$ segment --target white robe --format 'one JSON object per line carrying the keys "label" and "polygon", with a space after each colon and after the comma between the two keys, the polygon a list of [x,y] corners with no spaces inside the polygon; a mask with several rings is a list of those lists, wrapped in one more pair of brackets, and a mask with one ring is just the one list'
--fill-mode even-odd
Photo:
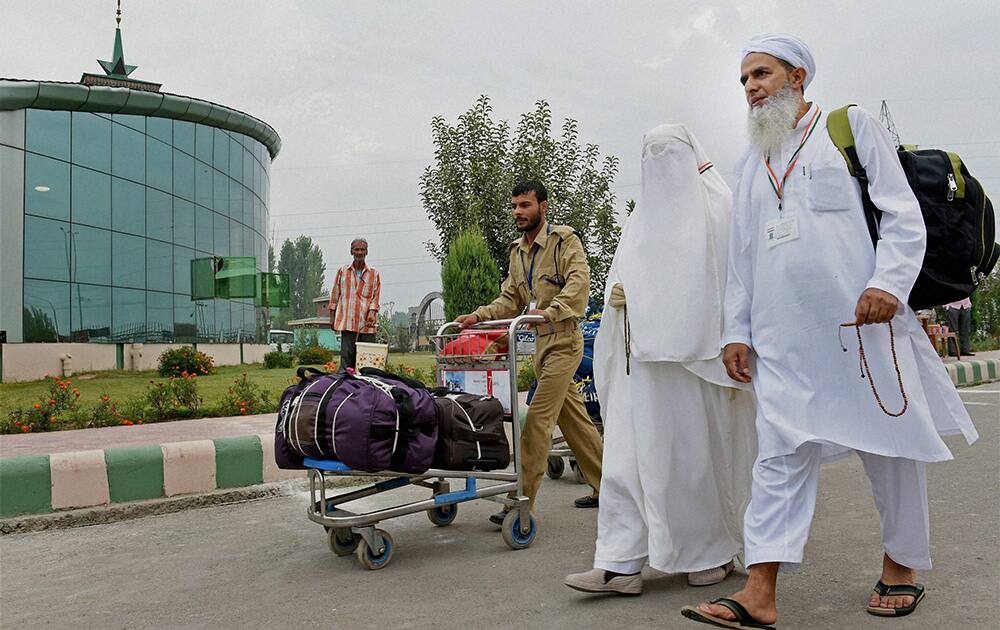
{"label": "white robe", "polygon": [[[782,218],[797,217],[799,237],[769,249],[764,235],[769,222],[779,219],[778,204],[760,153],[750,151],[744,160],[734,202],[727,288],[725,302],[726,324],[724,343],[741,342],[753,347],[757,359],[751,373],[759,404],[757,426],[760,459],[790,454],[807,441],[822,444],[825,459],[838,456],[853,450],[930,462],[952,458],[940,435],[962,433],[970,445],[978,436],[950,379],[906,301],[923,259],[926,237],[920,211],[885,131],[871,115],[855,107],[849,111],[859,157],[869,176],[871,200],[883,211],[877,255],[873,248],[863,215],[860,189],[826,131],[826,112],[819,116],[819,126],[803,148],[784,189]],[[893,320],[899,366],[910,404],[902,418],[890,418],[879,409],[868,383],[861,378],[857,340],[854,328],[843,329],[844,353],[838,340],[839,323],[853,321],[856,302],[866,287],[876,287],[897,296],[901,305]],[[887,324],[862,327],[865,351],[878,391],[890,412],[901,408],[902,402],[892,361]],[[771,164],[780,177],[816,108],[814,104]]]}
{"label": "white robe", "polygon": [[731,193],[717,173],[704,168],[708,161],[696,140],[679,124],[653,129],[645,138],[642,199],[626,223],[607,281],[607,291],[620,282],[625,290],[631,333],[631,375],[626,375],[624,312],[606,304],[595,346],[595,381],[606,425],[595,568],[634,573],[647,561],[652,568],[667,573],[692,572],[720,566],[741,552],[742,518],[749,496],[751,464],[755,455],[753,396],[727,377],[720,356],[722,325],[722,296],[725,280]]}

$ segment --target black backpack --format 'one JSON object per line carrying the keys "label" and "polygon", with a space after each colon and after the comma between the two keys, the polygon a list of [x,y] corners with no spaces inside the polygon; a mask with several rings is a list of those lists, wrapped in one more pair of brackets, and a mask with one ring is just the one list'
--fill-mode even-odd
{"label": "black backpack", "polygon": [[[927,232],[926,252],[920,273],[909,296],[909,305],[917,310],[949,303],[969,297],[983,278],[990,274],[1000,255],[1000,249],[995,242],[995,218],[992,204],[981,185],[969,172],[957,154],[935,149],[918,149],[904,145],[897,150],[899,159],[910,186],[920,206]],[[849,173],[860,181],[866,220],[873,244],[877,246],[879,223],[882,213],[871,201],[868,191],[868,178],[855,150],[855,141],[848,117],[849,104],[830,113],[826,124],[830,137],[847,162]]]}

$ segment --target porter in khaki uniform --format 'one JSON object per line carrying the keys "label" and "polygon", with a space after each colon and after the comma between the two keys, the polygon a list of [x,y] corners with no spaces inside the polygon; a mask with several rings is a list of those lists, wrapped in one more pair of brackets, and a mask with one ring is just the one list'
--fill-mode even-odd
{"label": "porter in khaki uniform", "polygon": [[533,505],[546,465],[554,427],[558,424],[576,458],[577,464],[596,495],[600,485],[603,446],[599,433],[587,414],[582,396],[572,380],[583,354],[583,338],[578,324],[587,306],[589,288],[589,268],[581,240],[571,227],[544,224],[531,246],[523,236],[510,245],[509,275],[503,284],[500,296],[490,304],[479,308],[473,314],[481,321],[513,318],[528,310],[543,310],[549,321],[535,328],[537,339],[534,367],[538,383],[521,436],[521,459],[524,492]]}

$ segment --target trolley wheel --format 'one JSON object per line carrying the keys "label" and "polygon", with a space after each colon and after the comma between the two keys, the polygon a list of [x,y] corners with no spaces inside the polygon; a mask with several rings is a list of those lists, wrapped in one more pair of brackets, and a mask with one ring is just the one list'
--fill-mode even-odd
{"label": "trolley wheel", "polygon": [[361,539],[360,535],[353,532],[348,528],[336,528],[328,527],[327,530],[330,549],[338,556],[348,556],[355,552]]}
{"label": "trolley wheel", "polygon": [[549,455],[547,463],[547,468],[546,472],[549,478],[554,479],[552,480],[558,479],[563,475],[565,468],[565,462],[561,456]]}
{"label": "trolley wheel", "polygon": [[427,510],[427,514],[430,521],[436,526],[443,527],[450,525],[456,518],[458,510],[458,504],[449,504]]}
{"label": "trolley wheel", "polygon": [[501,534],[504,541],[510,548],[516,550],[526,548],[531,545],[537,533],[537,523],[534,517],[529,515],[529,529],[527,533],[520,532],[520,514],[518,509],[512,509],[507,514],[504,519],[501,529]]}
{"label": "trolley wheel", "polygon": [[384,544],[384,548],[381,554],[376,553],[362,537],[358,542],[356,554],[361,565],[370,570],[375,570],[382,569],[390,563],[393,556],[394,547],[394,543],[393,539],[389,533],[380,529],[374,530],[383,537]]}

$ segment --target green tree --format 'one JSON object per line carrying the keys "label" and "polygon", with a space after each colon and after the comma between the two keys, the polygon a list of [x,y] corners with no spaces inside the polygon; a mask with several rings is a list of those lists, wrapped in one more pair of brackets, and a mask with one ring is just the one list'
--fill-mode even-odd
{"label": "green tree", "polygon": [[552,136],[551,108],[544,100],[538,101],[533,110],[522,115],[513,136],[507,121],[494,121],[489,97],[484,95],[452,125],[439,116],[431,120],[432,136],[436,148],[434,163],[426,168],[421,177],[421,195],[423,206],[438,230],[438,241],[427,243],[429,252],[443,262],[452,243],[464,228],[478,226],[489,252],[503,276],[507,274],[509,243],[518,237],[509,213],[510,191],[516,182],[526,179],[537,179],[545,184],[549,192],[549,221],[572,226],[579,234],[586,249],[591,270],[591,295],[599,298],[603,293],[607,275],[620,234],[615,208],[613,184],[618,168],[618,158],[611,156],[601,157],[599,147],[593,144],[580,145],[576,120],[565,119],[558,139]]}
{"label": "green tree", "polygon": [[290,308],[281,310],[274,318],[273,327],[284,327],[289,320],[314,316],[314,309],[312,300],[321,295],[325,268],[322,251],[308,236],[301,235],[293,241],[288,238],[283,242],[278,259],[278,273],[289,273],[290,287]]}
{"label": "green tree", "polygon": [[460,232],[450,245],[449,250],[441,269],[442,283],[445,306],[445,318],[452,322],[459,315],[470,312],[479,306],[490,302],[499,295],[500,271],[478,227],[472,226]]}

